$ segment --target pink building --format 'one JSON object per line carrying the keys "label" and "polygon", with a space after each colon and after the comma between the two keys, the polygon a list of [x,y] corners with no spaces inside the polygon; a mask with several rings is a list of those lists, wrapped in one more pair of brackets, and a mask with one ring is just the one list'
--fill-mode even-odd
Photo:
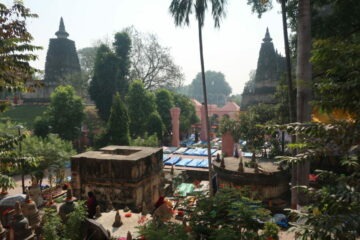
{"label": "pink building", "polygon": [[[211,104],[208,105],[208,112],[209,118],[210,118],[215,115],[220,119],[225,115],[228,115],[231,119],[235,119],[238,115],[240,111],[240,107],[234,102],[228,102],[222,107],[218,107],[217,105]],[[203,107],[201,103],[194,99],[192,99],[192,101],[195,107],[197,117],[201,120],[199,121],[203,123],[201,113],[202,106]]]}
{"label": "pink building", "polygon": [[[236,119],[238,115],[240,112],[240,108],[236,103],[232,102],[228,102],[222,107],[218,107],[217,105],[211,104],[208,105],[208,114],[210,119],[214,116],[216,116],[219,122],[222,117],[226,115],[230,117],[232,119]],[[199,125],[201,129],[200,134],[200,138],[201,140],[205,140],[207,139],[206,135],[205,122],[205,111],[203,106],[201,103],[194,99],[192,99],[193,104],[194,104],[197,117],[201,120]],[[211,128],[215,127],[217,126],[211,126],[213,127]]]}

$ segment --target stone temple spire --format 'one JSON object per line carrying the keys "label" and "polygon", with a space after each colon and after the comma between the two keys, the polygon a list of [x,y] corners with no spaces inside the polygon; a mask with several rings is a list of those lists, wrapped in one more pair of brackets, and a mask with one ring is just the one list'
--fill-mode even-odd
{"label": "stone temple spire", "polygon": [[59,38],[66,38],[70,35],[66,32],[64,23],[63,21],[63,18],[61,17],[60,21],[59,30],[54,34]]}
{"label": "stone temple spire", "polygon": [[263,40],[266,44],[266,42],[271,42],[272,41],[272,37],[271,39],[268,28],[266,30],[265,38],[264,36]]}

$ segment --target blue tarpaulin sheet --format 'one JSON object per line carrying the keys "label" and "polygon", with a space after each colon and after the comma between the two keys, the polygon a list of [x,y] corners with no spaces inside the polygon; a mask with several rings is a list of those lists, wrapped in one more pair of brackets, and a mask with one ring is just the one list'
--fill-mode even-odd
{"label": "blue tarpaulin sheet", "polygon": [[172,153],[178,149],[177,147],[168,147],[164,146],[163,149],[163,153],[168,153],[166,154]]}
{"label": "blue tarpaulin sheet", "polygon": [[188,149],[184,152],[184,155],[194,155],[195,151],[195,149],[190,149],[192,148]]}
{"label": "blue tarpaulin sheet", "polygon": [[198,166],[202,161],[202,159],[193,159],[193,160],[185,166],[190,167],[200,167]]}
{"label": "blue tarpaulin sheet", "polygon": [[171,156],[167,154],[163,154],[163,162],[167,161],[170,157]]}
{"label": "blue tarpaulin sheet", "polygon": [[182,154],[188,149],[185,147],[180,147],[182,148],[178,148],[174,153],[175,154]]}
{"label": "blue tarpaulin sheet", "polygon": [[203,160],[199,163],[198,167],[203,168],[208,168],[209,164],[208,166],[208,159],[201,159]]}
{"label": "blue tarpaulin sheet", "polygon": [[[207,154],[208,152],[206,148],[197,148],[191,149],[192,148],[188,149],[184,152],[184,155],[201,156],[207,156]],[[211,154],[212,155],[217,152],[217,149],[212,149],[210,150]]]}
{"label": "blue tarpaulin sheet", "polygon": [[173,165],[177,163],[179,160],[180,162],[181,157],[177,156],[173,156],[175,157],[172,157],[166,161],[165,162],[164,164],[167,165]]}
{"label": "blue tarpaulin sheet", "polygon": [[193,160],[188,158],[187,158],[183,158],[185,159],[182,159],[175,164],[177,166],[185,166]]}

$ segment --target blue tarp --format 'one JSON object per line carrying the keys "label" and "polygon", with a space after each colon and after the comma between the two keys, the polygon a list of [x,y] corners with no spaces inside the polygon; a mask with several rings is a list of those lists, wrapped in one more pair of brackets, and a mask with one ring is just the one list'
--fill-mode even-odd
{"label": "blue tarp", "polygon": [[182,154],[188,149],[186,147],[182,147],[178,149],[173,153],[176,154]]}
{"label": "blue tarp", "polygon": [[185,166],[190,167],[199,167],[199,165],[202,161],[202,159],[193,159],[193,160]]}
{"label": "blue tarp", "polygon": [[185,159],[182,159],[175,164],[175,166],[185,166],[193,160],[188,158],[187,158],[183,158]]}
{"label": "blue tarp", "polygon": [[164,164],[167,165],[173,165],[177,163],[179,160],[180,162],[181,157],[177,156],[174,156],[172,157],[166,161],[165,162]]}
{"label": "blue tarp", "polygon": [[204,159],[199,163],[198,167],[203,168],[208,168],[209,164],[208,166],[208,159]]}
{"label": "blue tarp", "polygon": [[177,147],[168,147],[164,146],[163,149],[163,153],[168,154],[172,153],[178,149]]}
{"label": "blue tarp", "polygon": [[[208,154],[208,153],[207,149],[201,149],[200,154],[200,156],[207,156]],[[213,154],[217,152],[217,149],[210,149],[210,150],[211,155],[215,155]]]}
{"label": "blue tarp", "polygon": [[167,161],[170,157],[171,156],[167,154],[163,154],[163,162]]}
{"label": "blue tarp", "polygon": [[[188,149],[184,152],[184,155],[201,156],[207,156],[208,152],[206,148],[197,148],[191,149],[192,148]],[[212,155],[217,152],[217,149],[212,149],[210,150],[211,154]]]}
{"label": "blue tarp", "polygon": [[188,149],[184,152],[184,155],[194,155],[195,151],[195,149],[190,148]]}

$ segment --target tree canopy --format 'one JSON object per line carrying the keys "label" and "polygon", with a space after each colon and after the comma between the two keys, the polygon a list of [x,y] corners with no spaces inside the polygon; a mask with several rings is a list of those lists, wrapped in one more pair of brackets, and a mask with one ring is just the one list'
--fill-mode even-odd
{"label": "tree canopy", "polygon": [[122,101],[118,92],[114,97],[110,115],[108,123],[107,132],[107,136],[109,139],[109,144],[120,145],[129,145],[130,140],[129,137],[130,137],[129,132],[129,119],[128,112],[126,108],[124,103]]}
{"label": "tree canopy", "polygon": [[160,88],[175,89],[182,85],[183,79],[184,77],[179,66],[175,64],[170,52],[169,48],[161,46],[156,35],[151,33],[145,34],[138,31],[134,28],[128,28],[128,31],[131,37],[132,42],[131,57],[131,79],[135,80],[137,79],[141,80],[144,84],[145,89],[152,90]]}
{"label": "tree canopy", "polygon": [[146,90],[143,84],[140,80],[138,80],[131,83],[128,94],[126,97],[126,102],[128,107],[128,111],[130,119],[130,131],[131,137],[138,137],[138,136],[142,137],[147,130],[147,125],[150,115],[156,110],[156,106],[155,97],[153,93]]}
{"label": "tree canopy", "polygon": [[75,94],[75,90],[71,86],[67,85],[57,87],[51,95],[51,101],[49,106],[45,113],[45,117],[49,120],[49,126],[51,126],[51,132],[59,134],[62,139],[69,140],[73,140],[79,137],[81,129],[81,125],[84,118],[84,106],[81,98]]}
{"label": "tree canopy", "polygon": [[[208,104],[224,105],[232,91],[230,85],[226,82],[224,74],[220,72],[210,71],[206,71],[205,74],[208,98]],[[189,96],[199,101],[199,102],[203,102],[202,87],[201,73],[198,73],[191,83],[189,87]]]}
{"label": "tree canopy", "polygon": [[110,109],[112,104],[112,100],[115,93],[118,92],[123,96],[127,95],[129,80],[129,75],[130,61],[129,57],[131,46],[131,40],[126,32],[119,32],[114,35],[115,39],[113,44],[114,48],[114,51],[104,44],[101,44],[97,50],[95,59],[94,72],[89,89],[90,98],[94,101],[99,113],[99,116],[105,121],[107,121],[110,114]]}
{"label": "tree canopy", "polygon": [[155,92],[157,109],[160,115],[165,128],[165,132],[169,133],[171,131],[172,127],[170,111],[171,108],[174,107],[174,101],[173,96],[171,92],[165,89],[159,89],[159,90]]}
{"label": "tree canopy", "polygon": [[37,17],[36,14],[31,13],[30,9],[25,7],[20,1],[16,1],[12,6],[8,8],[2,3],[0,3],[0,19],[1,27],[0,36],[1,40],[0,53],[0,91],[7,90],[24,90],[26,81],[31,80],[33,75],[37,70],[31,66],[29,62],[37,59],[37,56],[31,52],[42,48],[31,44],[33,38],[26,28],[26,19]]}

